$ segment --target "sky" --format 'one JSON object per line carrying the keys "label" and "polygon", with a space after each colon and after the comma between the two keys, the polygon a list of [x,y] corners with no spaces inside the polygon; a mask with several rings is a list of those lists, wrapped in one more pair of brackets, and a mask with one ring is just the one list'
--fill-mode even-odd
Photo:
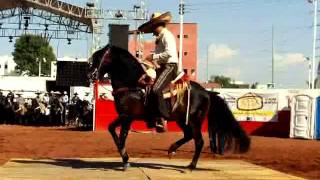
{"label": "sky", "polygon": [[[304,58],[312,56],[312,42],[313,6],[305,0],[192,0],[185,0],[186,6],[186,11],[185,18],[186,22],[193,22],[198,23],[198,34],[199,38],[198,45],[198,76],[200,81],[205,81],[207,70],[209,75],[224,75],[230,77],[236,81],[243,81],[249,83],[259,82],[260,84],[271,83],[272,37],[272,27],[274,27],[275,76],[275,83],[278,88],[306,88],[308,77],[308,63]],[[80,58],[87,56],[90,45],[88,41],[73,42],[70,46],[66,42],[56,41],[52,41],[52,45],[59,54],[59,57],[67,56]],[[178,6],[179,0],[164,0],[158,1],[146,0],[150,12],[161,11],[159,12],[171,11],[174,16],[174,21],[179,21],[178,10]],[[131,9],[138,0],[101,0],[102,9]],[[5,55],[10,54],[13,50],[13,43],[8,43],[8,40],[1,38],[0,55]],[[81,6],[84,6],[88,0],[64,0],[67,2]]]}

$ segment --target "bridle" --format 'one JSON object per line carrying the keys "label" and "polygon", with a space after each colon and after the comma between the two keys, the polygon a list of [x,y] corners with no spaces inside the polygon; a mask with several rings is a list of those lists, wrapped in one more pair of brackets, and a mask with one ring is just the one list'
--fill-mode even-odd
{"label": "bridle", "polygon": [[[93,78],[98,79],[98,72],[102,66],[111,63],[111,52],[110,48],[108,48],[102,57],[98,67],[95,67],[94,71],[91,74],[91,75],[90,79],[93,80]],[[156,67],[155,65],[147,61],[144,61],[140,59],[136,58],[135,59],[141,66],[145,74],[142,75],[139,80],[139,81],[137,82],[142,84],[140,85],[146,85],[142,83],[140,82],[142,82],[143,79],[146,78],[146,73],[148,69],[155,69]],[[141,88],[134,88],[134,89],[127,87],[123,87],[111,90],[108,89],[102,86],[103,89],[107,91],[112,92],[113,97],[114,96],[117,94],[131,91],[132,90],[138,90]]]}

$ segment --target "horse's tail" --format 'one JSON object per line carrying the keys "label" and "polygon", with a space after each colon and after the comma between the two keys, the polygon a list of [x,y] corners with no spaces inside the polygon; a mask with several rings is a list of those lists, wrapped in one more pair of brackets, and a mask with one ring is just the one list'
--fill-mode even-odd
{"label": "horse's tail", "polygon": [[[227,104],[216,92],[209,92],[210,98],[210,106],[208,114],[208,131],[209,135],[215,135],[213,137],[218,134],[218,138],[223,137],[225,142],[222,148],[228,148],[226,149],[234,148],[235,152],[244,153],[248,151],[250,147],[250,139],[238,122],[235,118]],[[212,144],[216,140],[211,137],[210,138],[211,149],[212,153],[215,150]]]}

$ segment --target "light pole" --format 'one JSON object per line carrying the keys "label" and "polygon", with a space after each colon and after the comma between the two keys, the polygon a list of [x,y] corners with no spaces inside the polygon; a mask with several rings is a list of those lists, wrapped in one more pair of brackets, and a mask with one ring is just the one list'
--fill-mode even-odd
{"label": "light pole", "polygon": [[206,82],[209,83],[209,60],[210,56],[209,58],[210,50],[210,43],[207,47],[207,53],[206,66],[207,66],[206,71]]}
{"label": "light pole", "polygon": [[182,58],[184,54],[183,51],[183,44],[184,32],[183,27],[184,29],[183,25],[184,21],[184,15],[185,11],[184,9],[185,7],[184,0],[180,0],[179,8],[180,20],[180,36],[179,43],[180,41],[179,48],[179,57],[178,70],[180,73],[183,72],[182,63]]}
{"label": "light pole", "polygon": [[308,0],[309,3],[313,3],[314,7],[314,11],[313,34],[313,46],[312,63],[312,67],[311,84],[311,88],[314,89],[315,87],[315,73],[316,69],[315,65],[316,57],[316,52],[317,36],[317,24],[318,4],[318,0]]}
{"label": "light pole", "polygon": [[206,66],[207,66],[206,69],[206,82],[209,83],[210,79],[209,70],[210,70],[209,66],[210,62],[209,64],[210,58],[210,48],[212,44],[210,42],[207,46],[207,51]]}
{"label": "light pole", "polygon": [[308,63],[308,88],[311,89],[312,87],[311,79],[312,69],[312,63],[310,59],[310,57],[305,57],[305,59]]}
{"label": "light pole", "polygon": [[39,60],[38,56],[36,59],[36,62],[38,62],[38,77],[41,77],[41,60]]}

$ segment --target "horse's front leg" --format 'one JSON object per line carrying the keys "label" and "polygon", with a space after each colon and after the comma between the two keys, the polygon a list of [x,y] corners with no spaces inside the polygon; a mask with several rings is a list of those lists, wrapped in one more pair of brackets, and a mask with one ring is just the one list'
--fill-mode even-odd
{"label": "horse's front leg", "polygon": [[129,157],[125,147],[126,140],[129,132],[132,120],[128,118],[122,122],[122,124],[120,133],[119,146],[119,151],[123,161],[124,165],[124,170],[126,170],[129,166],[130,168],[130,164],[128,163]]}
{"label": "horse's front leg", "polygon": [[183,130],[184,136],[183,138],[179,140],[172,144],[168,150],[168,155],[170,159],[172,158],[178,148],[180,147],[191,140],[193,137],[192,130],[190,126],[187,126],[183,121],[181,122],[177,122],[177,123],[182,130]]}
{"label": "horse's front leg", "polygon": [[116,119],[110,124],[109,125],[108,129],[115,143],[118,150],[120,149],[119,146],[119,138],[116,132],[116,128],[120,126],[121,124],[121,122],[123,118],[119,116],[117,119]]}
{"label": "horse's front leg", "polygon": [[[122,158],[124,165],[124,170],[126,170],[129,166],[129,162],[128,164],[129,157],[126,151],[125,146],[126,139],[131,125],[132,120],[130,119],[126,116],[120,116],[110,124],[108,129],[113,138],[113,139]],[[116,128],[118,127],[121,126],[120,135],[118,136],[116,132]]]}

